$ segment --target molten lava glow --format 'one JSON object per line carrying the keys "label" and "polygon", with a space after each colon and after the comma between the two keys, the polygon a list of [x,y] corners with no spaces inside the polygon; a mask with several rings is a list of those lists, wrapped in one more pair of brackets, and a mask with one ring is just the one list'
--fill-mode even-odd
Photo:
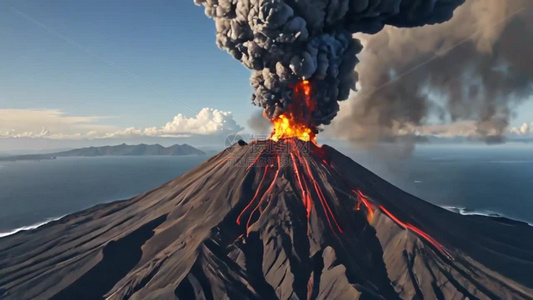
{"label": "molten lava glow", "polygon": [[272,140],[277,141],[288,138],[297,138],[304,141],[310,141],[316,144],[316,135],[310,128],[303,124],[300,124],[290,115],[283,114],[278,117],[272,120],[274,128],[271,137]]}
{"label": "molten lava glow", "polygon": [[291,138],[296,138],[305,141],[310,141],[316,144],[316,130],[311,123],[311,113],[315,110],[316,106],[315,102],[311,99],[311,84],[307,79],[295,84],[293,101],[289,106],[286,112],[271,120],[274,128],[270,138],[275,141]]}
{"label": "molten lava glow", "polygon": [[[378,208],[397,224],[405,229],[413,232],[427,241],[435,247],[439,251],[448,258],[453,260],[452,255],[445,249],[446,248],[429,235],[420,229],[408,223],[404,222],[400,220],[383,206],[381,204]],[[360,190],[351,190],[356,194],[358,198],[358,202],[355,210],[360,210],[363,203],[367,211],[367,217],[370,224],[373,219],[374,215],[375,207],[370,201],[368,197],[363,194]]]}
{"label": "molten lava glow", "polygon": [[384,207],[381,204],[379,207],[386,215],[403,228],[411,231],[423,238],[431,244],[444,255],[450,259],[453,260],[453,256],[437,241],[429,235],[420,229],[408,223],[405,223],[401,221],[391,213]]}
{"label": "molten lava glow", "polygon": [[[311,213],[314,205],[313,196],[317,198],[321,208],[332,231],[343,232],[337,221],[325,195],[321,188],[319,183],[315,178],[307,158],[296,144],[297,141],[293,139],[287,139],[283,141],[290,150],[289,156],[291,160],[291,165],[284,168],[292,174],[301,193],[301,199],[307,215],[307,219],[311,218]],[[241,218],[250,210],[246,224],[247,234],[254,215],[258,210],[260,215],[266,207],[267,198],[274,188],[282,167],[281,162],[281,157],[279,153],[274,153],[276,158],[277,164],[269,164],[265,167],[258,186],[252,199],[242,211],[237,218],[237,224],[241,225]],[[359,190],[351,190],[357,197],[358,201],[355,209],[360,211],[363,205],[366,211],[368,223],[372,223],[376,209],[379,207],[380,210],[401,227],[411,231],[427,241],[445,256],[452,260],[452,255],[437,241],[429,235],[420,229],[410,224],[400,220],[383,206],[374,204],[369,197]],[[276,168],[276,171],[270,182],[269,187],[261,194],[264,189],[263,186],[269,174],[269,170]],[[261,151],[248,168],[248,170],[258,162],[260,158],[265,152]]]}
{"label": "molten lava glow", "polygon": [[[295,139],[287,139],[281,142],[286,143],[291,163],[283,169],[290,173],[284,175],[293,176],[297,185],[297,189],[301,192],[300,196],[306,212],[307,219],[311,218],[311,214],[314,204],[313,199],[317,199],[324,214],[331,230],[343,233],[343,231],[338,223],[328,202],[328,200],[321,188],[319,183],[315,178],[308,161],[308,159],[302,152]],[[254,196],[242,211],[237,218],[237,224],[241,225],[241,221],[245,214],[249,212],[248,219],[246,223],[246,231],[249,232],[249,227],[252,221],[254,214],[258,211],[260,215],[268,204],[267,199],[275,185],[281,169],[281,157],[279,153],[274,153],[276,158],[277,164],[270,164],[265,167],[263,174],[257,187]],[[249,166],[247,170],[256,165],[262,155],[267,154],[262,150]],[[272,178],[269,187],[265,190],[263,187],[268,178]],[[269,174],[272,169],[277,169],[273,177]]]}
{"label": "molten lava glow", "polygon": [[357,195],[358,199],[356,210],[360,211],[361,207],[361,203],[365,206],[367,214],[367,217],[368,223],[372,223],[374,215],[374,210],[375,210],[373,206],[370,202],[367,196],[366,196],[359,190],[351,190]]}

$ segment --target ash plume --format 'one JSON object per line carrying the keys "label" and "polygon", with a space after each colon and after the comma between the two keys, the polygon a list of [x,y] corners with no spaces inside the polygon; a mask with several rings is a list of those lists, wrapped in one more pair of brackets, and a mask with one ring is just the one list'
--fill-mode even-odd
{"label": "ash plume", "polygon": [[468,0],[464,5],[457,9],[453,18],[444,24],[407,30],[388,26],[376,35],[355,35],[363,41],[364,49],[359,56],[361,62],[356,68],[361,79],[359,92],[353,96],[353,101],[347,101],[338,119],[327,129],[329,134],[359,143],[366,141],[371,143],[392,137],[420,133],[425,125],[441,125],[464,121],[475,122],[475,128],[471,137],[482,139],[489,143],[502,142],[515,106],[530,97],[533,91],[533,58],[530,54],[533,48],[533,2],[526,0]]}
{"label": "ash plume", "polygon": [[255,113],[251,114],[248,120],[247,121],[248,129],[249,127],[253,134],[260,136],[264,136],[266,137],[271,133],[272,129],[272,123],[267,120],[260,111]]}
{"label": "ash plume", "polygon": [[251,83],[254,89],[253,104],[262,107],[268,117],[272,119],[285,112],[291,102],[292,86],[304,78],[310,80],[313,86],[312,97],[317,107],[310,119],[313,127],[329,123],[336,115],[339,109],[338,101],[348,99],[350,90],[354,90],[357,77],[354,68],[358,61],[355,55],[361,51],[361,44],[351,36],[355,32],[375,33],[381,30],[386,24],[402,27],[411,27],[442,22],[451,18],[454,9],[465,0],[350,0],[343,1],[334,0],[195,0],[196,5],[204,5],[206,15],[215,20],[217,35],[217,45],[229,53],[246,67],[252,70]]}

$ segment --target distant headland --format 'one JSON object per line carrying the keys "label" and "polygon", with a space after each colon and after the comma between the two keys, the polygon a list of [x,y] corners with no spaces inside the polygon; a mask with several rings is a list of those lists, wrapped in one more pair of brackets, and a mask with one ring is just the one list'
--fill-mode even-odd
{"label": "distant headland", "polygon": [[42,160],[55,159],[59,157],[88,157],[111,156],[171,156],[194,155],[204,155],[204,152],[190,145],[186,144],[179,145],[177,144],[167,147],[157,144],[149,145],[145,144],[133,145],[128,145],[123,143],[123,144],[112,146],[90,147],[76,149],[65,151],[46,154],[39,154],[17,155],[0,157],[0,161]]}

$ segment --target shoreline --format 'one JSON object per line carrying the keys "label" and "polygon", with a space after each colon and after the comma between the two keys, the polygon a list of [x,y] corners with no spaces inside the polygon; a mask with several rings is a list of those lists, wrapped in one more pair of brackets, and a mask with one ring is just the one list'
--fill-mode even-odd
{"label": "shoreline", "polygon": [[480,216],[492,218],[501,218],[506,219],[517,222],[521,222],[533,227],[533,223],[530,223],[530,221],[522,220],[517,218],[513,218],[503,214],[496,212],[492,211],[478,210],[473,210],[463,207],[451,206],[445,205],[441,205],[443,206],[438,206],[451,212],[452,212],[465,216]]}
{"label": "shoreline", "polygon": [[49,218],[45,221],[44,221],[37,223],[16,228],[6,232],[0,232],[0,238],[3,238],[17,233],[22,231],[26,231],[36,229],[51,222],[59,220],[67,215],[64,215],[59,217],[53,218]]}

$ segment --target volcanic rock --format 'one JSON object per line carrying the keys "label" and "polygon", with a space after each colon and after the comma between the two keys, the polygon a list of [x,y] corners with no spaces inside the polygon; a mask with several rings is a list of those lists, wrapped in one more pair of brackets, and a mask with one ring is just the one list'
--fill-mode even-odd
{"label": "volcanic rock", "polygon": [[191,171],[174,180],[130,200],[104,204],[67,216],[36,229],[22,232],[0,239],[0,299],[377,299],[533,299],[533,228],[522,222],[479,216],[462,216],[427,203],[396,188],[332,148],[294,140],[258,141],[245,145],[235,144]]}

